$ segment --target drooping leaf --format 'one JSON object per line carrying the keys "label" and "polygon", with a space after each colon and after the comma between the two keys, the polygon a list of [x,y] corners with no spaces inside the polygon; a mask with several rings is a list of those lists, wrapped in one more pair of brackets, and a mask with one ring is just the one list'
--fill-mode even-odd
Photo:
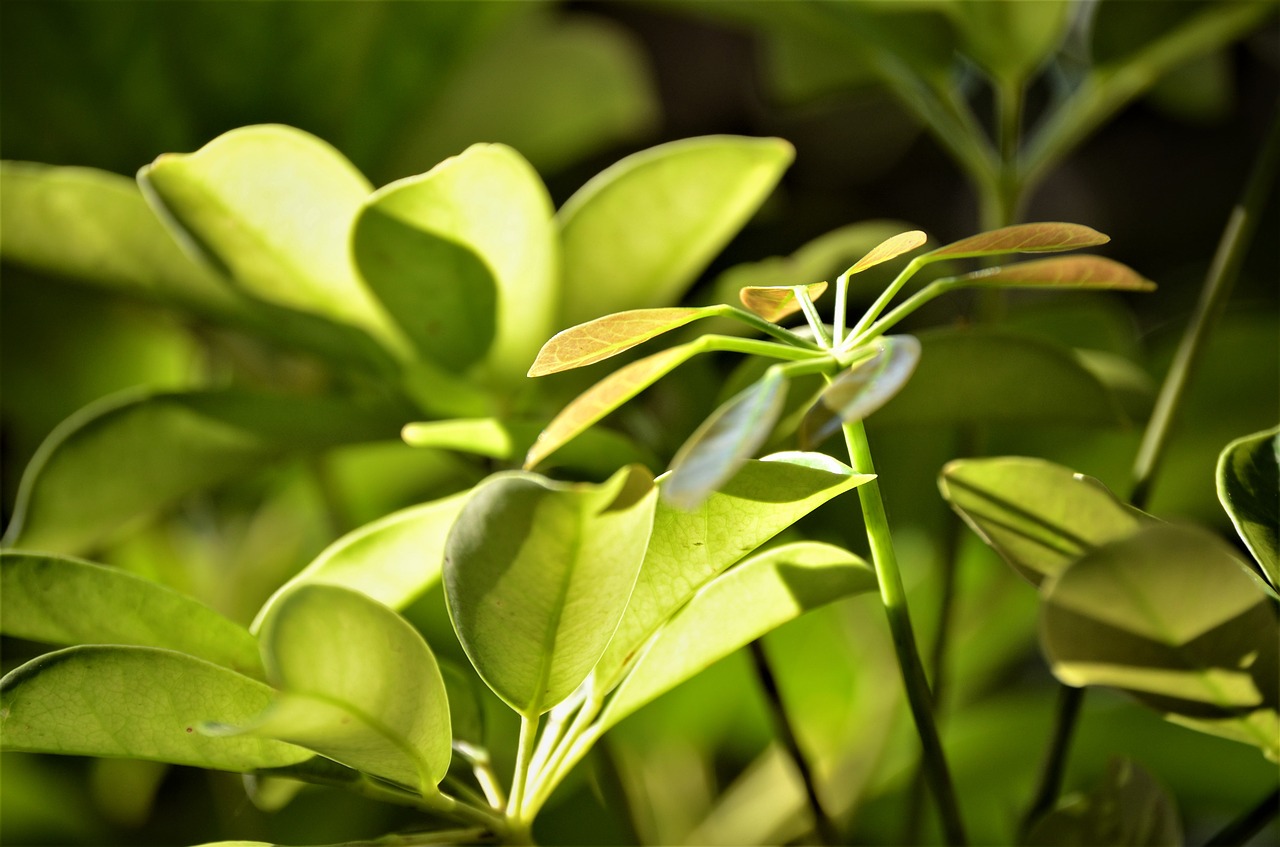
{"label": "drooping leaf", "polygon": [[[503,460],[513,460],[525,456],[544,430],[542,424],[519,421],[505,421],[493,418],[432,421],[407,424],[401,432],[406,443],[416,446],[456,450]],[[605,430],[596,430],[583,433],[557,452],[555,465],[605,476],[621,465],[634,463],[649,464],[653,459],[624,436]]]}
{"label": "drooping leaf", "polygon": [[680,508],[693,509],[734,475],[755,453],[769,436],[784,406],[787,387],[786,379],[778,369],[769,369],[761,379],[714,411],[679,449],[672,461],[670,476],[662,490],[663,498]]}
{"label": "drooping leaf", "polygon": [[448,537],[444,579],[448,609],[461,643],[483,680],[506,702],[526,717],[536,717],[568,697],[591,671],[610,641],[630,597],[652,527],[656,494],[650,475],[640,466],[630,466],[600,485],[557,483],[524,471],[498,475],[479,485]]}
{"label": "drooping leaf", "polygon": [[300,585],[331,585],[357,591],[392,609],[402,609],[436,583],[440,577],[447,534],[470,496],[469,490],[454,495],[399,511],[358,528],[334,542],[306,567],[272,595],[256,616],[250,631],[258,632],[269,612],[280,599]]}
{"label": "drooping leaf", "polygon": [[793,148],[784,140],[715,136],[674,141],[630,156],[594,177],[563,206],[558,215],[562,230],[564,273],[560,325],[572,325],[624,309],[668,306],[677,301],[693,280],[766,198],[793,157]]}
{"label": "drooping leaf", "polygon": [[1109,237],[1089,227],[1078,224],[1055,222],[1038,222],[1010,226],[972,236],[936,249],[926,254],[929,261],[996,255],[1023,252],[1055,252],[1071,250],[1108,243]]}
{"label": "drooping leaf", "polygon": [[[789,452],[746,462],[740,471],[692,511],[684,510],[660,497],[654,519],[653,530],[639,575],[624,616],[608,648],[593,674],[593,690],[600,696],[612,689],[636,659],[638,648],[704,584],[786,528],[830,500],[874,477],[860,474],[826,454]],[[670,483],[670,474],[659,479],[659,489]]]}
{"label": "drooping leaf", "polygon": [[262,653],[269,680],[281,693],[265,710],[248,721],[206,724],[202,731],[221,736],[247,735],[273,738],[304,746],[347,766],[430,793],[446,773],[451,756],[450,710],[442,676],[433,655],[419,633],[409,623],[379,603],[358,592],[331,585],[309,584],[294,588],[273,605],[261,628]]}
{"label": "drooping leaf", "polygon": [[1056,574],[1083,555],[1104,544],[1129,536],[1142,526],[1142,514],[1122,503],[1100,481],[1055,464],[1034,458],[1000,457],[951,461],[943,469],[938,482],[943,497],[984,541],[994,548],[1011,567],[1035,585]]}
{"label": "drooping leaf", "polygon": [[269,703],[273,694],[267,685],[217,665],[170,650],[147,647],[90,645],[69,648],[39,657],[6,675],[0,683],[0,739],[5,750],[146,759],[221,770],[240,771],[286,766],[312,757],[311,752],[292,745],[264,739],[208,738],[195,730],[203,720],[237,724],[251,719]]}
{"label": "drooping leaf", "polygon": [[424,174],[394,182],[371,195],[355,222],[352,253],[363,276],[422,355],[452,369],[463,369],[483,359],[494,375],[509,381],[523,375],[542,341],[554,330],[559,260],[551,201],[538,175],[517,152],[500,144],[475,145]]}
{"label": "drooping leaf", "polygon": [[0,554],[0,633],[53,645],[108,644],[158,647],[185,653],[256,678],[264,677],[255,639],[245,629],[202,604],[168,588],[119,569],[52,555],[6,551]]}
{"label": "drooping leaf", "polygon": [[847,272],[852,275],[888,261],[920,247],[927,241],[927,236],[923,231],[913,230],[892,236],[879,244],[856,262]]}
{"label": "drooping leaf", "polygon": [[394,438],[403,411],[394,405],[350,401],[334,397],[291,397],[230,391],[152,395],[131,391],[96,402],[68,419],[50,435],[25,471],[12,521],[3,540],[5,546],[74,554],[100,544],[184,495],[262,467],[264,463],[283,456],[349,442]]}
{"label": "drooping leaf", "polygon": [[960,278],[966,286],[1013,287],[1061,287],[1137,291],[1150,291],[1155,289],[1155,283],[1147,280],[1125,265],[1099,256],[1078,255],[1032,261],[975,272]]}
{"label": "drooping leaf", "polygon": [[753,556],[706,584],[658,630],[656,637],[644,647],[598,720],[606,728],[765,633],[814,608],[859,592],[874,590],[877,584],[873,570],[860,558],[840,548],[817,542],[796,542]]}
{"label": "drooping leaf", "polygon": [[[754,313],[766,320],[774,323],[803,309],[795,289],[801,286],[749,286],[741,289],[739,296],[744,306]],[[826,281],[803,286],[811,301],[816,301],[828,287]]]}
{"label": "drooping leaf", "polygon": [[697,320],[717,313],[717,307],[689,308],[672,307],[628,311],[607,315],[561,331],[544,344],[527,375],[537,377],[585,366],[607,359],[657,336]]}
{"label": "drooping leaf", "polygon": [[1183,844],[1183,833],[1173,799],[1143,768],[1128,758],[1114,758],[1109,762],[1105,781],[1090,792],[1073,794],[1063,798],[1054,809],[1038,821],[1027,834],[1025,843],[1034,847],[1090,847],[1104,844],[1119,847],[1164,847]]}
{"label": "drooping leaf", "polygon": [[1280,588],[1280,426],[1272,429],[1240,438],[1230,443],[1220,454],[1216,473],[1218,497],[1267,580],[1276,588]]}
{"label": "drooping leaf", "polygon": [[[1216,536],[1198,527],[1155,524],[1094,549],[1042,584],[1041,642],[1055,675],[1069,686],[1106,685],[1124,689],[1155,709],[1198,718],[1232,717],[1257,708],[1275,709],[1280,701],[1280,622],[1276,607],[1244,563]],[[1263,748],[1276,746],[1273,737],[1253,742]]]}
{"label": "drooping leaf", "polygon": [[881,408],[901,390],[912,376],[921,357],[921,344],[915,337],[906,335],[884,337],[875,343],[878,349],[874,356],[856,363],[834,379],[804,417],[800,431],[801,443],[808,446],[817,446],[838,431],[843,424],[863,420]]}

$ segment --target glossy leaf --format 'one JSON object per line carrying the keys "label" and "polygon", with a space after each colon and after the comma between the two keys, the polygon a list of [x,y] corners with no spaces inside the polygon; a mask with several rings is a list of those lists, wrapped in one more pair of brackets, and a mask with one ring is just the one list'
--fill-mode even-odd
{"label": "glossy leaf", "polygon": [[1086,794],[1076,793],[1063,798],[1055,808],[1036,823],[1027,834],[1025,843],[1033,847],[1090,847],[1104,844],[1119,847],[1164,847],[1183,844],[1183,833],[1174,801],[1152,776],[1134,762],[1125,757],[1110,760],[1104,782]]}
{"label": "glossy leaf", "polygon": [[1123,264],[1099,256],[1080,255],[1032,261],[975,272],[960,278],[965,286],[1003,287],[1068,287],[1072,288],[1141,291],[1153,291],[1156,286]]}
{"label": "glossy leaf", "polygon": [[928,261],[1018,253],[1057,252],[1104,244],[1110,241],[1109,237],[1089,227],[1078,224],[1055,222],[1038,222],[1010,226],[972,236],[936,249],[927,254]]}
{"label": "glossy leaf", "polygon": [[1076,559],[1106,543],[1127,537],[1142,526],[1142,514],[1121,502],[1097,480],[1041,459],[1013,457],[956,460],[944,466],[938,482],[943,497],[974,531],[1021,575],[1037,586],[1046,578],[1057,574]]}
{"label": "glossy leaf", "polygon": [[257,633],[271,609],[284,596],[300,585],[330,585],[357,591],[392,609],[403,609],[440,579],[447,534],[470,496],[469,490],[451,496],[398,511],[358,528],[334,542],[306,567],[272,595],[257,615],[251,630]]}
{"label": "glossy leaf", "polygon": [[296,587],[277,601],[263,622],[260,637],[268,678],[281,694],[253,721],[205,725],[204,731],[217,735],[248,735],[278,739],[304,746],[350,767],[429,793],[443,778],[452,755],[448,700],[438,663],[417,630],[389,609],[357,592],[334,586],[313,584]]}
{"label": "glossy leaf", "polygon": [[444,581],[449,612],[462,645],[483,680],[514,709],[529,718],[542,714],[569,696],[588,675],[610,641],[631,595],[652,527],[656,491],[646,470],[632,465],[600,485],[557,483],[533,474],[517,472],[495,476],[479,485],[448,537]]}
{"label": "glossy leaf", "polygon": [[802,421],[800,433],[801,443],[808,446],[817,446],[840,430],[842,425],[863,420],[881,408],[901,390],[912,377],[921,356],[921,343],[911,335],[882,337],[875,345],[879,348],[874,356],[856,363],[835,378],[822,392]]}
{"label": "glossy leaf", "polygon": [[115,568],[69,558],[35,553],[0,552],[0,633],[52,645],[103,644],[146,646],[176,650],[256,678],[264,677],[256,640],[242,627],[200,603],[166,587]]}
{"label": "glossy leaf", "polygon": [[394,182],[373,194],[359,213],[353,235],[353,254],[360,271],[422,355],[452,369],[463,369],[483,359],[494,374],[509,380],[523,376],[540,345],[554,329],[559,261],[551,201],[538,175],[518,153],[502,144],[475,145],[424,174]]}
{"label": "glossy leaf", "polygon": [[876,589],[875,572],[860,558],[840,548],[816,542],[796,542],[753,556],[706,584],[658,630],[657,635],[644,648],[598,720],[606,728],[765,633],[814,608],[857,593]]}
{"label": "glossy leaf", "polygon": [[770,369],[760,380],[722,405],[706,419],[681,447],[672,460],[671,475],[662,490],[663,498],[680,508],[693,509],[728,480],[755,454],[768,438],[785,404],[787,381],[779,370]]}
{"label": "glossy leaf", "polygon": [[793,149],[785,140],[712,136],[675,141],[632,155],[595,176],[566,203],[558,215],[562,230],[564,269],[560,324],[571,325],[625,309],[668,306],[679,300],[689,285],[763,202],[793,158]]}
{"label": "glossy leaf", "polygon": [[[635,660],[638,650],[658,628],[709,580],[821,505],[874,477],[859,474],[827,454],[788,452],[746,462],[740,471],[691,512],[678,507],[660,497],[642,567],[624,617],[593,675],[593,688],[600,696],[612,689]],[[659,489],[670,483],[671,475],[659,478]]]}
{"label": "glossy leaf", "polygon": [[1217,485],[1218,497],[1241,537],[1259,565],[1262,572],[1273,587],[1280,588],[1280,427],[1233,440],[1220,454],[1217,469]]}
{"label": "glossy leaf", "polygon": [[294,397],[222,391],[203,393],[149,395],[133,391],[105,399],[81,410],[55,429],[26,468],[12,520],[3,544],[58,553],[78,553],[102,543],[187,494],[249,472],[278,457],[337,444],[394,437],[402,411],[396,406],[362,405],[336,398]]}
{"label": "glossy leaf", "polygon": [[[741,289],[739,295],[742,304],[753,313],[768,321],[775,323],[788,316],[800,311],[802,307],[795,290],[800,286],[749,286]],[[828,287],[826,281],[803,286],[811,301],[816,301]]]}
{"label": "glossy leaf", "polygon": [[[1280,696],[1280,621],[1276,607],[1241,560],[1214,535],[1200,528],[1156,524],[1092,550],[1042,585],[1041,642],[1055,675],[1069,686],[1104,685],[1121,688],[1161,711],[1201,718],[1233,717],[1243,710],[1277,707]],[[1275,739],[1255,739],[1257,746],[1274,746]]]}
{"label": "glossy leaf", "polygon": [[896,258],[921,246],[927,241],[927,236],[923,231],[913,230],[892,236],[879,244],[856,262],[847,272],[852,275]]}
{"label": "glossy leaf", "polygon": [[195,730],[202,721],[237,723],[251,719],[269,703],[273,694],[267,685],[217,665],[173,651],[148,647],[92,645],[74,647],[41,656],[6,675],[0,683],[0,735],[4,750],[146,759],[221,770],[242,771],[290,765],[311,757],[311,752],[289,744],[262,739],[208,738]]}
{"label": "glossy leaf", "polygon": [[585,366],[607,359],[657,336],[718,312],[716,307],[692,308],[673,307],[635,310],[607,315],[561,331],[545,343],[528,372],[528,377],[537,377]]}
{"label": "glossy leaf", "polygon": [[[524,457],[544,430],[542,424],[519,421],[504,421],[494,418],[431,421],[407,424],[401,432],[406,443],[416,446],[460,451],[502,460],[514,460]],[[550,466],[559,466],[603,476],[607,475],[622,465],[636,463],[648,464],[655,461],[626,437],[606,430],[586,431],[557,452],[555,460]]]}

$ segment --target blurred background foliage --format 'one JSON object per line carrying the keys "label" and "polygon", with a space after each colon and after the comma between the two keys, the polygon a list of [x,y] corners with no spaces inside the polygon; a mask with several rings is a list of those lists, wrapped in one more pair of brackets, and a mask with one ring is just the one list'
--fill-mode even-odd
{"label": "blurred background foliage", "polygon": [[[1221,34],[1137,82],[1135,96],[1097,114],[1022,200],[1020,219],[1083,222],[1113,236],[1105,252],[1159,283],[1155,296],[1012,297],[1002,307],[1003,328],[1136,362],[1123,426],[1016,421],[983,426],[986,453],[1046,456],[1125,491],[1143,422],[1280,95],[1280,35],[1272,3],[1090,2],[1085,3],[683,2],[156,2],[8,0],[0,8],[0,155],[7,159],[96,167],[129,176],[163,152],[193,150],[224,131],[251,123],[287,123],[320,136],[344,153],[376,185],[419,172],[479,140],[510,143],[537,167],[558,205],[608,163],[661,141],[715,133],[783,136],[796,146],[796,159],[773,198],[705,273],[690,301],[705,302],[769,275],[795,283],[830,278],[901,221],[944,242],[978,231],[994,214],[952,139],[929,131],[900,80],[916,79],[965,103],[985,126],[1001,120],[996,79],[1015,80],[1027,93],[1022,128],[1037,130],[1098,70],[1148,66],[1131,60],[1172,33],[1218,29]],[[956,420],[872,422],[871,434],[924,645],[934,641],[943,567],[954,560],[957,588],[942,699],[944,732],[973,841],[1003,843],[1029,795],[1049,726],[1054,684],[1035,646],[1036,597],[978,541],[957,529],[935,487],[940,466],[973,446]],[[768,716],[745,659],[733,657],[623,723],[538,822],[547,843],[777,843],[803,834],[802,794],[771,740]],[[287,460],[194,497],[98,556],[194,594],[240,620],[338,533],[400,507],[472,485],[488,468],[449,454],[387,442],[332,450],[316,463]],[[170,389],[207,385],[307,386],[314,364],[254,347],[233,332],[194,327],[167,310],[5,266],[0,298],[0,494],[7,524],[23,469],[55,426],[84,405],[131,386]],[[237,777],[138,763],[4,756],[0,843],[184,843],[233,837],[316,844],[370,836],[412,823],[412,816],[330,790],[310,789],[274,814],[250,804]],[[897,843],[912,812],[913,740],[879,607],[862,597],[801,618],[766,639],[807,752],[858,843]],[[1280,259],[1275,196],[1190,393],[1149,509],[1164,518],[1197,520],[1235,538],[1213,492],[1213,463],[1230,439],[1274,425],[1280,405]],[[1174,727],[1120,696],[1091,697],[1066,778],[1069,790],[1097,785],[1115,754],[1133,755],[1175,797],[1189,842],[1201,841],[1275,783],[1275,769],[1249,748]],[[714,363],[686,368],[625,421],[664,460],[713,406],[726,376]],[[862,550],[861,526],[847,502],[827,506],[804,523],[805,533]],[[436,592],[409,611],[439,652],[461,661]],[[912,328],[974,320],[981,304],[960,298],[932,305],[913,320]],[[33,654],[32,646],[5,641],[5,670]],[[1034,14],[995,21],[1013,5],[1040,7]],[[868,302],[878,290],[870,279],[852,295]]]}

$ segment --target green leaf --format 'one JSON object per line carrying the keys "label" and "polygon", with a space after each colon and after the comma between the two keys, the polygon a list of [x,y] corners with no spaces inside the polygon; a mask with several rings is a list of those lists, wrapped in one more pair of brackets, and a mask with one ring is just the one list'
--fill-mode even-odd
{"label": "green leaf", "polygon": [[794,156],[792,147],[784,140],[712,136],[675,141],[632,155],[597,175],[572,197],[559,212],[564,254],[564,272],[560,324],[571,325],[625,309],[666,306],[678,301],[689,285],[767,197]]}
{"label": "green leaf", "polygon": [[139,172],[139,184],[178,238],[255,298],[359,326],[396,352],[404,346],[382,309],[355,273],[347,246],[355,217],[372,186],[338,151],[319,139],[288,126],[266,125],[240,128],[221,135],[193,154],[165,154]]}
{"label": "green leaf", "polygon": [[442,499],[404,509],[360,527],[334,542],[306,567],[272,595],[259,612],[251,628],[252,632],[258,632],[272,608],[286,595],[300,585],[330,585],[357,591],[390,608],[403,609],[440,579],[447,534],[472,493],[465,491]]}
{"label": "green leaf", "polygon": [[276,602],[263,622],[260,638],[269,680],[282,693],[253,721],[207,723],[202,730],[215,735],[248,735],[278,739],[306,747],[350,767],[430,793],[446,773],[452,753],[448,698],[436,660],[416,629],[389,609],[360,593],[336,586],[311,584],[295,588]]}
{"label": "green leaf", "polygon": [[991,3],[980,0],[960,0],[948,5],[947,9],[953,10],[963,38],[963,51],[995,79],[1013,84],[1022,84],[1047,62],[1062,41],[1070,22],[1072,4],[1066,0],[1038,0],[1034,2]]}
{"label": "green leaf", "polygon": [[[1164,717],[1172,723],[1206,734],[1261,748],[1262,753],[1270,761],[1280,763],[1280,713],[1275,708],[1267,709],[1255,709],[1240,717],[1218,718],[1195,718],[1174,714],[1168,714]],[[1264,739],[1271,739],[1268,744]]]}
{"label": "green leaf", "polygon": [[720,311],[717,307],[681,308],[674,307],[626,311],[608,315],[562,330],[545,343],[528,372],[528,377],[537,377],[586,366],[609,358],[655,337],[699,319],[716,314]]}
{"label": "green leaf", "polygon": [[826,281],[802,286],[750,286],[742,288],[739,293],[740,300],[747,309],[766,320],[775,323],[788,316],[802,310],[801,303],[796,293],[796,289],[802,287],[806,290],[811,301],[816,301],[827,288]]}
{"label": "green leaf", "polygon": [[537,173],[517,152],[501,144],[474,145],[423,174],[394,182],[371,195],[355,222],[352,250],[361,273],[423,356],[449,368],[461,370],[483,360],[494,376],[510,381],[523,375],[541,343],[554,330],[559,262],[551,201]]}
{"label": "green leaf", "polygon": [[0,633],[59,646],[92,643],[159,647],[185,653],[257,678],[264,677],[256,641],[245,629],[202,604],[168,588],[115,568],[59,556],[5,551],[0,554]]}
{"label": "green leaf", "polygon": [[1085,289],[1144,291],[1154,290],[1156,286],[1123,264],[1090,254],[1033,261],[974,272],[956,280],[966,286],[1005,287],[1067,287]]}
{"label": "green leaf", "polygon": [[[874,477],[859,474],[826,454],[788,452],[746,462],[740,471],[691,512],[677,507],[661,497],[655,513],[652,533],[641,570],[622,621],[593,675],[593,690],[599,697],[613,688],[635,661],[638,650],[653,633],[706,583],[783,530],[832,499]],[[670,483],[670,475],[659,478],[659,489]]]}
{"label": "green leaf", "polygon": [[394,437],[402,411],[395,405],[378,405],[329,397],[292,397],[231,391],[179,394],[153,394],[131,391],[91,404],[62,423],[44,442],[24,473],[12,521],[3,540],[5,546],[75,554],[102,544],[186,494],[256,470],[266,462],[294,453],[345,443]]}
{"label": "green leaf", "polygon": [[1262,572],[1273,587],[1280,588],[1280,426],[1266,431],[1252,434],[1233,441],[1220,454],[1216,473],[1218,497],[1241,537],[1259,565]]}
{"label": "green leaf", "polygon": [[[517,421],[504,421],[493,418],[479,418],[408,423],[402,430],[402,436],[407,443],[415,446],[454,450],[502,460],[511,460],[524,457],[544,430],[542,424]],[[636,463],[649,464],[655,461],[624,436],[603,430],[585,432],[564,449],[558,451],[554,465],[603,476],[626,464]]]}
{"label": "green leaf", "polygon": [[637,709],[769,631],[810,610],[853,594],[876,589],[874,571],[860,558],[840,548],[816,542],[796,542],[753,556],[706,584],[665,622],[637,657],[630,672],[616,690],[598,721],[606,729]]}
{"label": "green leaf", "polygon": [[511,707],[526,717],[536,717],[566,699],[588,675],[606,648],[627,606],[652,528],[656,490],[643,467],[628,466],[600,485],[557,483],[524,471],[497,475],[478,486],[449,536],[443,576],[450,615],[463,647],[482,678]]}
{"label": "green leaf", "polygon": [[1104,844],[1119,847],[1165,847],[1183,844],[1183,832],[1173,799],[1145,770],[1128,758],[1114,758],[1109,762],[1105,782],[1086,794],[1077,793],[1063,798],[1055,809],[1037,821],[1028,834],[1025,843],[1034,847],[1090,847]]}
{"label": "green leaf", "polygon": [[941,260],[998,255],[1012,253],[1060,252],[1108,243],[1109,237],[1089,227],[1077,224],[1056,222],[1037,222],[1010,226],[972,236],[931,251],[922,258],[930,262]]}
{"label": "green leaf", "polygon": [[680,508],[693,509],[734,475],[766,441],[784,406],[788,383],[780,370],[771,367],[761,379],[725,403],[709,416],[681,447],[672,460],[671,474],[662,490],[663,498]]}
{"label": "green leaf", "polygon": [[138,758],[222,770],[243,771],[294,764],[313,756],[310,752],[289,744],[260,739],[208,738],[195,730],[202,721],[237,723],[251,719],[269,703],[273,694],[267,685],[206,661],[172,651],[147,647],[91,645],[74,647],[41,656],[6,675],[0,683],[0,738],[6,751],[27,751],[73,755]]}
{"label": "green leaf", "polygon": [[924,244],[927,240],[927,236],[923,231],[913,230],[895,235],[883,241],[857,261],[848,271],[848,275],[853,275],[890,260],[916,249]]}
{"label": "green leaf", "polygon": [[[1197,527],[1156,524],[1090,551],[1042,585],[1041,642],[1056,677],[1069,686],[1106,685],[1123,689],[1157,710],[1201,718],[1235,717],[1243,710],[1276,708],[1280,695],[1280,624],[1275,605],[1233,551],[1211,533]],[[1254,743],[1263,748],[1275,747],[1275,738],[1256,738]]]}
{"label": "green leaf", "polygon": [[963,520],[1015,570],[1035,585],[1058,573],[1081,556],[1102,545],[1129,536],[1142,526],[1142,514],[1122,503],[1096,479],[1040,459],[1009,457],[958,460],[946,464],[938,482],[942,495]]}
{"label": "green leaf", "polygon": [[909,334],[884,337],[875,342],[876,351],[874,355],[853,365],[834,379],[821,393],[802,421],[800,432],[801,444],[816,447],[841,429],[841,425],[862,420],[879,410],[907,384],[916,369],[921,353],[921,343]]}

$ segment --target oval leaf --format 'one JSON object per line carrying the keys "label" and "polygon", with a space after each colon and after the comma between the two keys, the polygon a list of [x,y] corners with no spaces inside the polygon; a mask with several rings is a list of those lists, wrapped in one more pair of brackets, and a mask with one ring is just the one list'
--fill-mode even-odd
{"label": "oval leaf", "polygon": [[1022,252],[1059,252],[1100,245],[1110,241],[1109,237],[1089,227],[1078,224],[1055,222],[1038,222],[1010,226],[972,236],[936,249],[926,254],[927,261],[995,255]]}
{"label": "oval leaf", "polygon": [[897,394],[912,377],[921,356],[921,343],[911,335],[885,337],[877,342],[878,352],[873,356],[857,363],[838,376],[822,392],[802,421],[800,432],[801,444],[817,446],[840,430],[843,424],[862,420],[874,413]]}
{"label": "oval leaf", "polygon": [[[765,320],[776,323],[782,319],[801,310],[802,306],[795,290],[801,286],[746,286],[739,291],[739,298],[745,307]],[[829,286],[825,281],[802,286],[807,291],[810,301],[816,301]]]}
{"label": "oval leaf", "polygon": [[914,230],[892,236],[878,245],[857,261],[848,271],[849,276],[855,274],[895,258],[916,249],[926,243],[928,237],[923,231]]}
{"label": "oval leaf", "polygon": [[1182,829],[1173,800],[1161,786],[1142,768],[1128,758],[1116,758],[1109,762],[1106,777],[1102,784],[1086,794],[1073,794],[1063,798],[1055,808],[1036,823],[1027,834],[1025,843],[1031,847],[1087,847],[1104,844],[1116,847],[1164,847],[1184,844]]}
{"label": "oval leaf", "polygon": [[290,765],[308,759],[314,754],[299,747],[271,740],[205,737],[195,729],[203,720],[236,723],[250,720],[269,704],[273,694],[269,686],[217,665],[173,651],[146,647],[89,645],[74,647],[41,656],[6,675],[0,683],[0,736],[5,750],[146,759],[221,770],[244,771]]}
{"label": "oval leaf", "polygon": [[1230,443],[1220,454],[1216,474],[1218,497],[1241,537],[1258,563],[1263,574],[1273,587],[1280,588],[1280,475],[1280,426],[1270,430],[1243,437]]}
{"label": "oval leaf", "polygon": [[608,315],[561,331],[545,343],[528,372],[528,377],[537,377],[585,366],[604,360],[657,336],[696,320],[716,314],[719,310],[715,307],[697,308],[664,308],[635,310]]}
{"label": "oval leaf", "polygon": [[1156,285],[1122,264],[1102,257],[1086,255],[1038,260],[980,271],[957,278],[967,286],[1002,287],[1069,287],[1073,288],[1142,291],[1154,290]]}
{"label": "oval leaf", "polygon": [[625,468],[601,485],[556,483],[533,474],[518,472],[496,476],[479,485],[448,537],[444,581],[449,612],[462,645],[482,678],[502,699],[527,718],[537,717],[569,696],[588,675],[609,642],[628,602],[652,527],[656,492],[647,472],[639,466]]}
{"label": "oval leaf", "polygon": [[106,644],[159,647],[185,653],[259,679],[264,677],[256,641],[247,630],[204,605],[166,587],[115,568],[53,555],[0,552],[0,633],[53,645]]}
{"label": "oval leaf", "polygon": [[559,211],[565,262],[560,324],[571,325],[630,308],[667,306],[677,301],[702,270],[764,201],[793,157],[793,148],[784,140],[713,136],[672,142],[629,156],[590,180]]}
{"label": "oval leaf", "polygon": [[615,692],[598,721],[605,730],[642,706],[764,634],[814,608],[856,593],[875,590],[877,583],[873,570],[860,558],[840,548],[816,542],[797,542],[751,557],[705,585],[665,623],[636,660],[633,668]]}

